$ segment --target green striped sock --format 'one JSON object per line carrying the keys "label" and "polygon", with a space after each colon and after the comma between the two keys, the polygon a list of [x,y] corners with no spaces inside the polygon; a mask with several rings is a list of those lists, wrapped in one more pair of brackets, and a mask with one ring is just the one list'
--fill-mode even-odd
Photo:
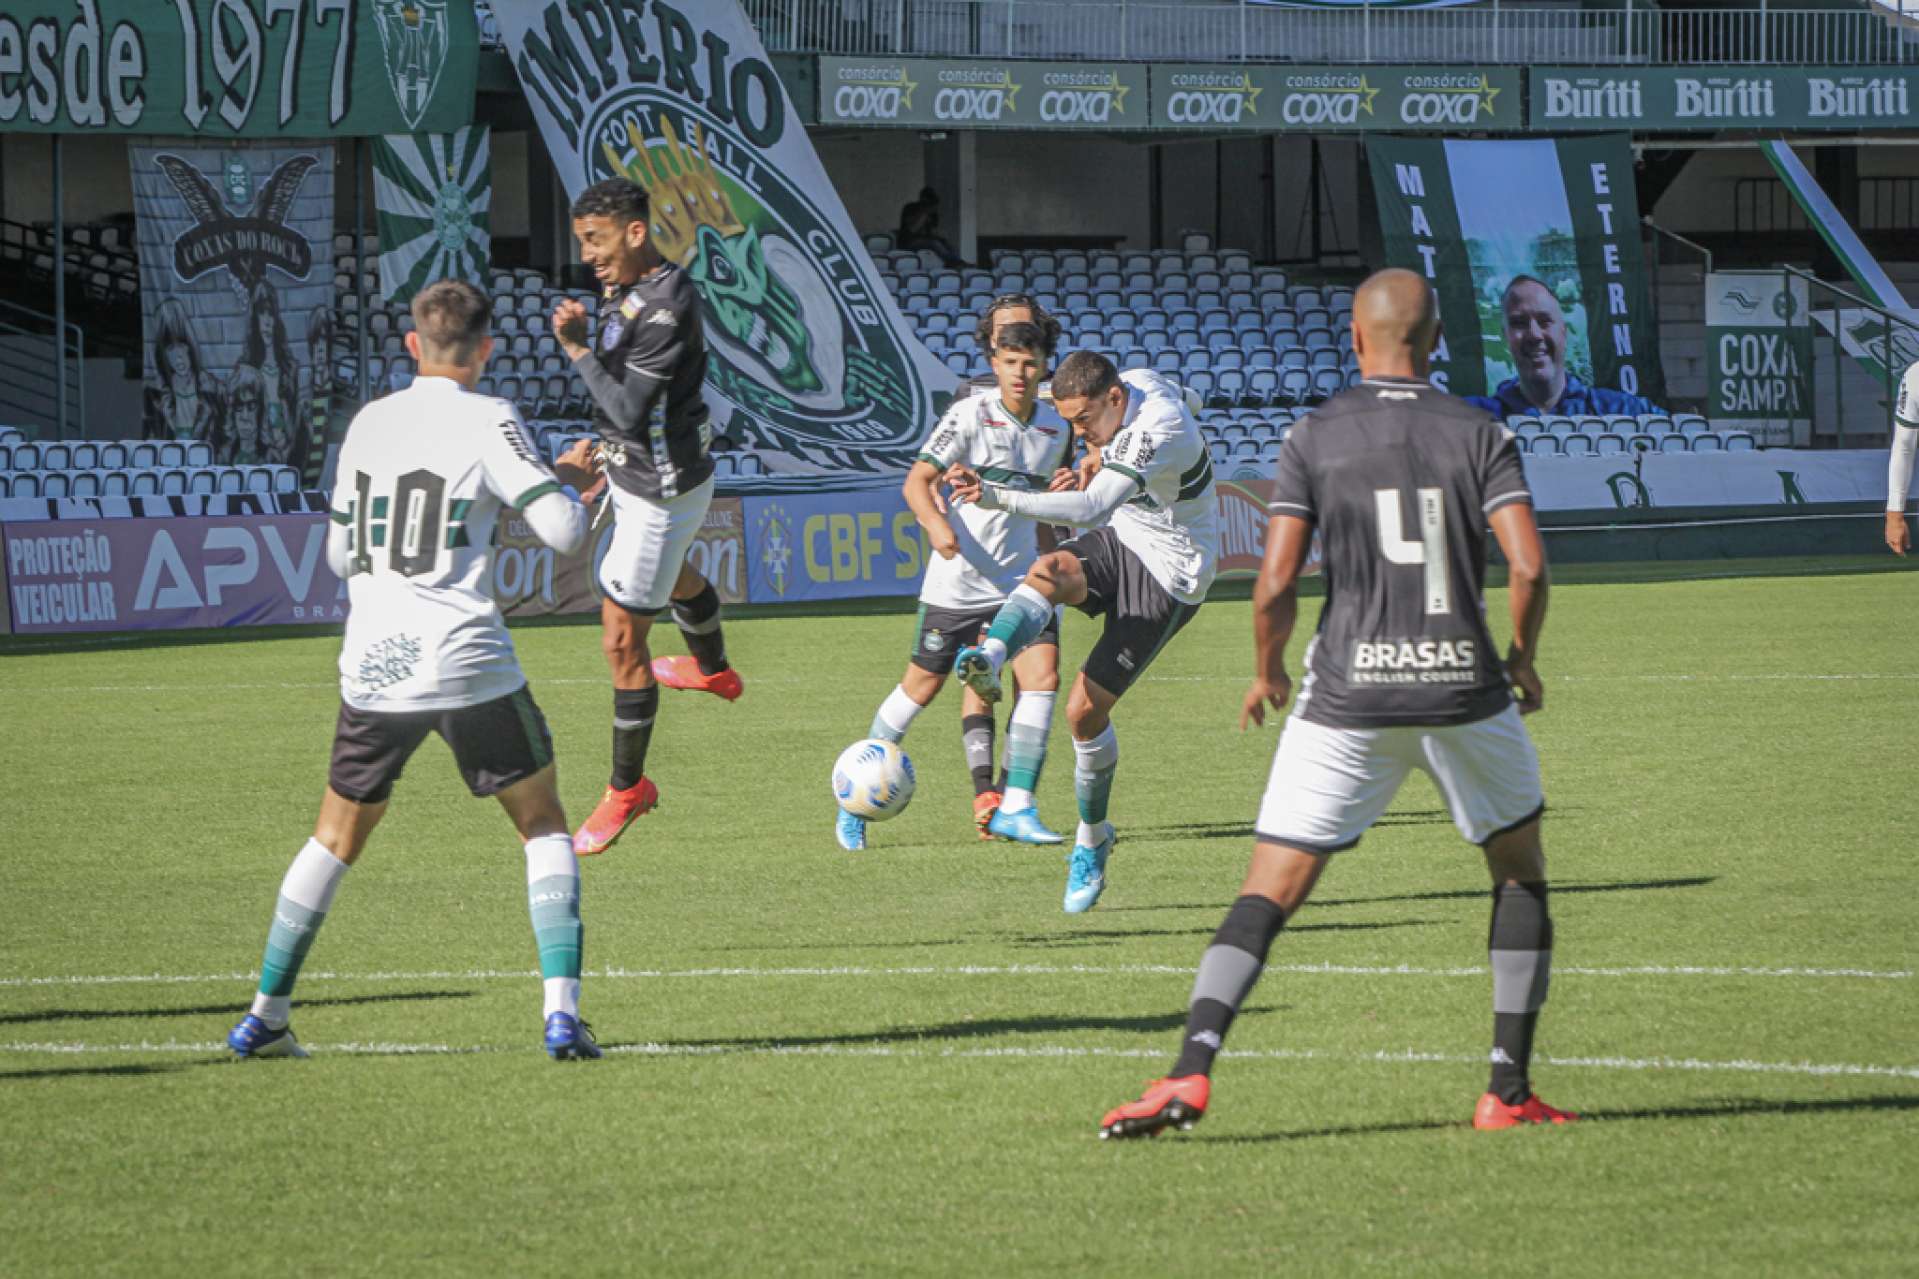
{"label": "green striped sock", "polygon": [[348,867],[315,839],[309,839],[294,859],[282,881],[262,961],[256,1011],[263,1008],[268,1022],[284,1024],[287,1004],[301,968]]}
{"label": "green striped sock", "polygon": [[1018,696],[1008,728],[1007,786],[1028,793],[1036,791],[1045,758],[1047,740],[1056,698],[1056,692],[1021,691]]}
{"label": "green striped sock", "polygon": [[582,966],[583,930],[580,915],[580,876],[571,841],[565,834],[539,837],[525,844],[530,916],[538,949],[542,979],[579,979]]}

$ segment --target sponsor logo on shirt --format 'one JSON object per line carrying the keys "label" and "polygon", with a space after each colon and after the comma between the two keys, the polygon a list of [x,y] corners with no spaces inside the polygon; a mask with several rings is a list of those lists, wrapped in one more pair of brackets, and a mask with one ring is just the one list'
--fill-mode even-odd
{"label": "sponsor logo on shirt", "polygon": [[670,309],[662,307],[657,309],[646,318],[645,323],[649,325],[660,325],[672,327],[677,327],[678,318]]}
{"label": "sponsor logo on shirt", "polygon": [[356,674],[356,685],[365,692],[377,692],[410,678],[417,668],[423,650],[420,638],[406,634],[400,634],[372,642],[363,651]]}
{"label": "sponsor logo on shirt", "polygon": [[1472,684],[1478,680],[1478,663],[1475,640],[1470,639],[1453,640],[1362,640],[1355,643],[1349,667],[1350,677],[1354,683],[1375,684]]}
{"label": "sponsor logo on shirt", "polygon": [[644,301],[637,290],[630,293],[623,299],[619,309],[622,317],[626,320],[633,320],[639,315],[644,306]]}

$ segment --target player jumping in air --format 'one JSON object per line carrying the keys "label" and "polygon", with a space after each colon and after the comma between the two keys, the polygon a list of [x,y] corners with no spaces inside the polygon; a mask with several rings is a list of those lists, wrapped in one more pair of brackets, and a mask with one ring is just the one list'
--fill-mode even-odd
{"label": "player jumping in air", "polygon": [[[1245,696],[1241,726],[1284,708],[1292,689],[1283,658],[1297,612],[1296,582],[1316,528],[1322,537],[1328,598],[1304,660],[1306,676],[1284,728],[1258,818],[1252,862],[1238,897],[1201,960],[1179,1057],[1168,1076],[1102,1119],[1102,1137],[1135,1137],[1194,1123],[1207,1111],[1213,1062],[1284,921],[1302,907],[1331,854],[1354,847],[1415,767],[1433,777],[1463,837],[1482,847],[1494,884],[1490,941],[1494,1017],[1491,1080],[1472,1117],[1480,1130],[1572,1120],[1532,1093],[1529,1063],[1538,1013],[1546,997],[1553,937],[1540,832],[1544,805],[1537,756],[1519,715],[1543,704],[1535,660],[1546,608],[1548,574],[1530,497],[1512,435],[1483,411],[1434,389],[1426,379],[1440,324],[1431,288],[1413,272],[1391,269],[1372,276],[1354,295],[1353,347],[1365,380],[1296,422],[1281,452],[1264,561],[1254,597],[1256,676]],[[1483,616],[1487,521],[1509,564],[1512,643],[1502,664]]]}
{"label": "player jumping in air", "polygon": [[471,393],[491,351],[489,302],[463,281],[441,281],[422,290],[411,303],[416,329],[405,338],[419,375],[409,388],[369,404],[354,418],[341,449],[325,555],[347,587],[351,606],[339,663],[342,697],[327,786],[314,832],[282,880],[251,1011],[230,1031],[227,1045],[238,1058],[305,1056],[290,1027],[290,1001],[296,978],[347,870],[358,859],[409,757],[433,731],[444,737],[472,794],[497,796],[524,841],[530,908],[545,987],[545,1048],[556,1059],[598,1058],[600,1051],[579,1015],[582,932],[579,913],[579,873],[556,785],[551,739],[491,593],[493,535],[500,510],[515,507],[544,543],[564,553],[576,550],[587,537],[588,513],[560,487],[591,483],[588,444],[580,442],[551,471],[540,461],[512,403]]}
{"label": "player jumping in air", "polygon": [[[592,395],[615,515],[613,541],[597,572],[602,593],[602,644],[614,685],[613,768],[604,797],[574,837],[579,855],[601,854],[658,801],[658,788],[643,772],[658,703],[658,685],[711,692],[729,701],[740,697],[743,682],[726,660],[717,591],[684,561],[711,503],[714,488],[708,413],[701,391],[707,361],[698,294],[682,267],[661,257],[648,226],[649,198],[644,188],[626,179],[609,179],[586,188],[572,206],[573,226],[583,260],[602,285],[597,344],[590,347],[585,306],[575,300],[562,301],[552,315],[553,332]],[[669,605],[691,656],[651,658],[648,641],[654,618]]]}
{"label": "player jumping in air", "polygon": [[[1027,518],[974,505],[961,507],[950,520],[937,501],[937,488],[946,470],[959,465],[1020,491],[1075,483],[1072,472],[1064,469],[1071,448],[1071,431],[1037,396],[1051,354],[1049,337],[1035,325],[1019,322],[999,329],[991,358],[998,391],[960,399],[948,410],[925,443],[903,486],[906,500],[928,535],[934,553],[922,583],[917,635],[904,678],[879,707],[868,735],[897,742],[942,688],[961,647],[976,643],[1043,544],[1050,550],[1051,534]],[[1050,610],[1047,623],[1011,658],[1020,689],[1008,730],[1008,776],[1003,796],[993,790],[992,707],[966,689],[965,744],[974,779],[976,819],[986,833],[1036,845],[1062,842],[1037,816],[1035,796],[1058,688],[1058,625]],[[837,818],[837,840],[849,851],[864,847],[866,822],[842,809]]]}
{"label": "player jumping in air", "polygon": [[1215,575],[1218,552],[1217,505],[1211,461],[1196,420],[1179,385],[1145,370],[1120,372],[1103,356],[1081,351],[1062,360],[1051,383],[1055,407],[1080,439],[1100,454],[1100,467],[1084,491],[1032,493],[992,482],[991,477],[959,466],[948,471],[956,500],[1090,530],[1040,558],[998,612],[979,645],[961,650],[955,665],[960,677],[988,703],[999,699],[1001,667],[1050,623],[1055,605],[1066,604],[1105,618],[1104,630],[1076,680],[1066,709],[1076,752],[1075,786],[1081,815],[1062,906],[1069,914],[1089,910],[1104,890],[1105,868],[1116,836],[1106,816],[1119,753],[1110,711],[1166,643],[1196,614]]}

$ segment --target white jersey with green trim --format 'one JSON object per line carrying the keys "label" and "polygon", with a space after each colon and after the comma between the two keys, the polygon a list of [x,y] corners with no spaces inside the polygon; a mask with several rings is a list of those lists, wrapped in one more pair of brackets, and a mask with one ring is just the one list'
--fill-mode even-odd
{"label": "white jersey with green trim", "polygon": [[355,416],[341,445],[330,516],[347,530],[349,614],[339,664],[343,700],[360,710],[394,712],[455,709],[504,697],[525,684],[504,620],[491,593],[494,529],[502,508],[521,508],[561,486],[535,449],[512,402],[473,393],[447,378],[421,377],[407,389],[368,404]]}
{"label": "white jersey with green trim", "polygon": [[1201,603],[1216,574],[1219,544],[1218,507],[1211,457],[1181,385],[1149,370],[1128,370],[1119,374],[1129,399],[1120,430],[1101,452],[1103,467],[1124,474],[1136,482],[1138,492],[1111,515],[1110,524],[1121,542],[1141,560],[1157,583],[1184,603]]}
{"label": "white jersey with green trim", "polygon": [[[1036,403],[1031,421],[1022,423],[995,394],[972,395],[953,403],[923,446],[918,458],[942,470],[962,463],[991,483],[1023,491],[1045,491],[1055,471],[1066,464],[1071,444],[1071,431],[1049,404]],[[926,569],[919,598],[924,604],[953,609],[995,609],[1023,578],[1037,556],[1037,522],[1031,518],[954,502],[948,515],[960,549],[952,559],[934,556]]]}

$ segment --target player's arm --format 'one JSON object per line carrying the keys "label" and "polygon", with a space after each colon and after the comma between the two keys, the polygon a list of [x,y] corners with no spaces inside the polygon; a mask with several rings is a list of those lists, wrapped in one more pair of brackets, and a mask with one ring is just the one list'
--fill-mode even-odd
{"label": "player's arm", "polygon": [[674,316],[674,323],[655,323],[650,316],[635,315],[630,321],[622,354],[626,375],[624,381],[615,378],[587,346],[574,342],[566,344],[566,351],[598,408],[607,415],[616,430],[630,436],[644,436],[656,404],[664,395],[685,354],[687,344],[682,336],[692,325],[686,313],[688,297],[676,296],[667,306],[654,308],[654,316],[663,311]]}
{"label": "player's arm", "polygon": [[1253,601],[1255,655],[1255,676],[1245,695],[1240,722],[1242,732],[1249,722],[1263,726],[1266,708],[1281,712],[1290,697],[1291,682],[1285,668],[1285,650],[1297,622],[1297,582],[1309,555],[1314,525],[1304,514],[1279,512],[1270,517],[1261,569],[1255,585]]}
{"label": "player's arm", "polygon": [[1919,427],[1903,421],[1896,421],[1894,428],[1888,470],[1888,492],[1885,522],[1885,536],[1888,547],[1897,555],[1905,556],[1910,548],[1910,532],[1904,512],[1915,466],[1915,458],[1919,456]]}
{"label": "player's arm", "polygon": [[1535,668],[1537,649],[1546,614],[1549,583],[1546,556],[1531,502],[1514,500],[1498,507],[1490,516],[1491,527],[1509,566],[1509,605],[1513,635],[1505,664],[1522,714],[1535,712],[1543,707],[1543,687]]}
{"label": "player's arm", "polygon": [[958,553],[959,545],[957,537],[941,507],[937,490],[945,468],[923,456],[913,464],[903,484],[903,495],[907,504],[928,536],[931,549],[943,558],[951,559]]}
{"label": "player's arm", "polygon": [[997,509],[1051,523],[1085,527],[1098,527],[1139,491],[1142,485],[1139,479],[1114,467],[1107,467],[1099,472],[1087,488],[1079,491],[1033,493],[985,483],[969,471],[962,476],[956,468],[952,476],[955,497],[962,501],[976,502],[984,509]]}
{"label": "player's arm", "polygon": [[[499,401],[500,417],[495,429],[482,436],[482,460],[486,485],[502,502],[518,511],[541,542],[562,554],[570,554],[586,543],[591,513],[562,486],[562,477],[546,466],[538,454],[511,404]],[[577,441],[562,458],[569,483],[582,478],[581,463],[589,456],[590,442]]]}
{"label": "player's arm", "polygon": [[343,581],[348,577],[350,568],[350,541],[352,530],[352,516],[346,512],[338,510],[330,510],[328,528],[324,551],[327,566],[335,577]]}

